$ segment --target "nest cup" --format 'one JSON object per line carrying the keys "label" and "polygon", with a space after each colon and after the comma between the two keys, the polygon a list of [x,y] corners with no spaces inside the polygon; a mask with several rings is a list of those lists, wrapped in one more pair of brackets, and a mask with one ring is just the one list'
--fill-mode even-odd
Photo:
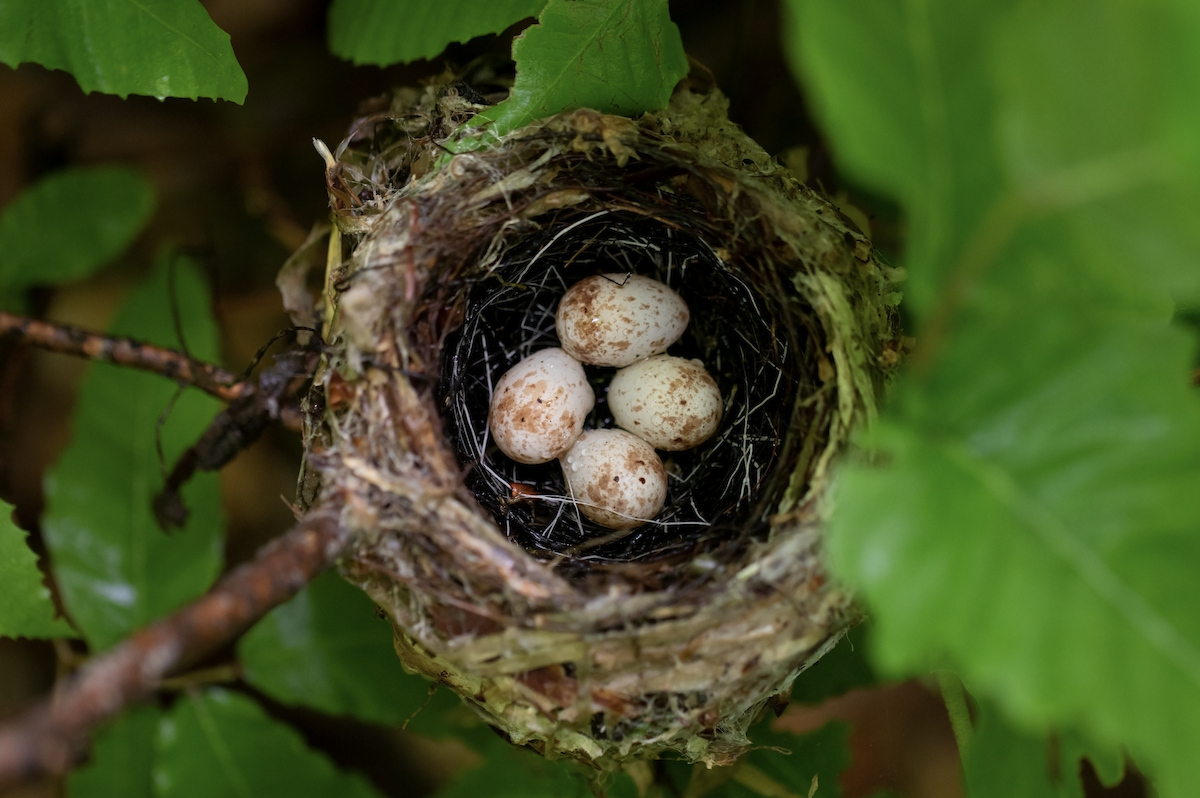
{"label": "nest cup", "polygon": [[[468,292],[465,322],[448,340],[441,357],[445,428],[467,473],[466,482],[509,539],[534,554],[552,555],[560,571],[584,573],[595,564],[691,557],[708,546],[765,531],[788,474],[775,466],[782,454],[796,394],[816,391],[816,375],[803,365],[815,363],[814,338],[802,324],[812,312],[788,314],[778,301],[781,285],[768,286],[773,275],[736,273],[702,236],[710,233],[696,204],[666,193],[642,199],[651,216],[614,209],[562,211],[543,226],[552,236],[534,234],[503,253]],[[648,275],[670,286],[688,302],[692,318],[688,334],[668,353],[703,360],[728,399],[720,432],[697,449],[663,454],[670,481],[667,504],[653,523],[617,534],[588,520],[570,500],[558,462],[522,466],[490,446],[486,422],[492,386],[505,371],[532,352],[559,345],[554,323],[556,306],[566,289],[582,278],[605,273]],[[613,427],[605,396],[614,368],[586,368],[598,401],[585,426],[590,429]],[[806,429],[829,423],[808,412],[801,423]]]}
{"label": "nest cup", "polygon": [[[326,170],[342,260],[330,262],[325,319],[328,356],[310,395],[302,499],[306,505],[337,509],[355,541],[340,570],[369,593],[393,621],[397,651],[405,667],[448,686],[514,742],[611,770],[630,758],[665,756],[725,765],[747,748],[747,726],[858,619],[848,594],[827,579],[822,561],[822,521],[831,465],[855,424],[868,419],[898,351],[893,283],[901,276],[877,260],[866,237],[828,202],[801,185],[726,119],[724,98],[702,81],[684,81],[667,110],[635,121],[581,110],[552,117],[477,150],[445,155],[464,136],[451,131],[484,107],[485,98],[447,78],[421,91],[405,90],[358,122]],[[553,310],[565,289],[583,276],[624,271],[665,281],[686,299],[693,315],[688,332],[671,353],[703,359],[726,399],[719,433],[696,450],[668,454],[668,504],[653,524],[618,535],[590,524],[569,501],[557,463],[529,466],[510,461],[489,444],[486,423],[491,387],[505,370],[532,351],[556,345]],[[280,274],[286,301],[299,322],[319,315],[304,302],[302,252]],[[588,427],[612,426],[603,397],[612,369],[588,369],[599,400]]]}

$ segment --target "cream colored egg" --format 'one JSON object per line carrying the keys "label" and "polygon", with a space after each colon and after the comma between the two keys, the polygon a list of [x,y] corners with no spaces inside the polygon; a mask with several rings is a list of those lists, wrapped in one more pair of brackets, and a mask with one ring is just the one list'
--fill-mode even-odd
{"label": "cream colored egg", "polygon": [[695,447],[712,436],[719,428],[723,407],[720,390],[700,361],[658,354],[617,371],[611,383],[608,394],[608,404],[616,425],[635,434],[656,448],[667,451],[677,451]]}
{"label": "cream colored egg", "polygon": [[595,396],[581,364],[561,349],[551,348],[533,353],[516,364],[504,374],[496,384],[491,398],[488,421],[493,438],[503,453],[520,463],[533,464],[547,462],[558,457],[568,450],[580,436],[585,418],[595,405]]}
{"label": "cream colored egg", "polygon": [[570,493],[583,514],[600,525],[617,530],[638,527],[657,516],[664,506],[667,490],[667,476],[662,462],[652,447],[640,439],[622,430],[602,429],[585,432],[560,460]]}
{"label": "cream colored egg", "polygon": [[681,337],[689,321],[689,312],[686,302],[668,286],[656,280],[638,275],[606,274],[589,277],[570,287],[561,299],[556,314],[557,333],[564,350],[584,363],[599,366],[626,366],[646,357],[663,352]]}

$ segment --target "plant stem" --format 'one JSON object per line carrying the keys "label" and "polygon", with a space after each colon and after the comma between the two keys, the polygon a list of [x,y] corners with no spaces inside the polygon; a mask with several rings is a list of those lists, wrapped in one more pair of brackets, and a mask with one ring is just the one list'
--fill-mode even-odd
{"label": "plant stem", "polygon": [[177,351],[128,338],[101,335],[68,325],[37,320],[0,311],[0,335],[12,334],[24,343],[52,351],[154,372],[182,384],[193,385],[226,402],[254,394],[255,386],[216,366],[196,361]]}
{"label": "plant stem", "polygon": [[44,773],[62,774],[84,756],[91,731],[127,706],[161,688],[164,676],[200,659],[239,635],[273,608],[291,598],[320,573],[330,568],[346,544],[347,534],[338,521],[340,508],[335,506],[306,516],[293,530],[266,545],[255,558],[225,575],[207,594],[187,606],[141,630],[111,650],[92,659],[41,703],[0,726],[0,790]]}
{"label": "plant stem", "polygon": [[159,685],[161,689],[176,691],[187,690],[194,687],[209,684],[233,683],[242,677],[240,664],[234,663],[197,670],[174,677],[163,679]]}
{"label": "plant stem", "polygon": [[973,733],[973,729],[965,690],[960,679],[951,671],[940,670],[935,673],[949,717],[961,758],[965,757],[966,751]]}

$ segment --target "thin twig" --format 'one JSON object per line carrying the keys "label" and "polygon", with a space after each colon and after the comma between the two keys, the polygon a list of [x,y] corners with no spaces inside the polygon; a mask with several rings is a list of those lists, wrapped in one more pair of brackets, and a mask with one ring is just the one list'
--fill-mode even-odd
{"label": "thin twig", "polygon": [[171,691],[181,691],[208,684],[225,684],[235,682],[242,677],[242,667],[237,662],[188,672],[175,677],[165,678],[159,684],[160,689]]}
{"label": "thin twig", "polygon": [[319,356],[318,341],[314,338],[309,349],[289,351],[277,357],[275,363],[260,373],[254,394],[233,401],[215,417],[197,443],[183,452],[169,472],[164,469],[164,487],[154,500],[154,512],[159,525],[165,530],[184,527],[189,513],[183,501],[181,490],[197,471],[217,471],[256,441],[270,423],[280,421],[285,403],[295,401],[296,393],[310,381]]}
{"label": "thin twig", "polygon": [[0,335],[15,334],[25,343],[53,351],[150,371],[184,384],[193,385],[224,401],[232,401],[252,394],[255,389],[253,383],[239,380],[237,376],[216,366],[196,361],[177,351],[128,338],[99,335],[73,326],[36,320],[0,311]]}
{"label": "thin twig", "polygon": [[0,728],[0,789],[47,773],[62,774],[79,760],[86,751],[90,732],[131,703],[151,694],[162,685],[164,676],[194,662],[235,638],[269,611],[292,597],[314,578],[330,567],[345,545],[346,536],[338,521],[337,507],[307,516],[291,531],[264,547],[253,561],[241,565],[221,579],[205,596],[170,616],[138,632],[111,651],[92,660],[49,698]]}

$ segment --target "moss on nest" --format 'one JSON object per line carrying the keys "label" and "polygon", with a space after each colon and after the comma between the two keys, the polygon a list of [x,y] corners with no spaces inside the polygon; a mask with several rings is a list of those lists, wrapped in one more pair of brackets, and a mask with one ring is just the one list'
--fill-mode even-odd
{"label": "moss on nest", "polygon": [[[892,272],[875,258],[869,240],[828,202],[798,182],[726,119],[726,101],[715,89],[684,81],[667,110],[635,121],[582,109],[546,119],[485,148],[444,159],[446,137],[483,105],[465,85],[446,81],[406,94],[357,123],[326,174],[345,261],[329,273],[328,357],[310,401],[306,482],[312,503],[340,506],[356,543],[340,567],[390,614],[404,667],[449,686],[514,741],[611,769],[627,758],[669,755],[712,764],[729,763],[749,745],[744,732],[769,699],[781,693],[858,619],[849,595],[828,580],[821,560],[823,503],[833,462],[854,425],[869,420],[898,346]],[[664,277],[688,298],[697,320],[683,346],[705,358],[729,397],[724,434],[680,465],[665,518],[689,518],[590,548],[584,527],[548,525],[534,498],[517,506],[505,495],[516,472],[483,444],[480,404],[488,386],[525,349],[548,345],[554,330],[537,321],[576,274],[596,273],[608,257],[625,257],[630,269]],[[552,464],[527,481],[546,499],[554,496]],[[478,358],[482,336],[508,354]],[[293,312],[311,315],[294,297]]]}

